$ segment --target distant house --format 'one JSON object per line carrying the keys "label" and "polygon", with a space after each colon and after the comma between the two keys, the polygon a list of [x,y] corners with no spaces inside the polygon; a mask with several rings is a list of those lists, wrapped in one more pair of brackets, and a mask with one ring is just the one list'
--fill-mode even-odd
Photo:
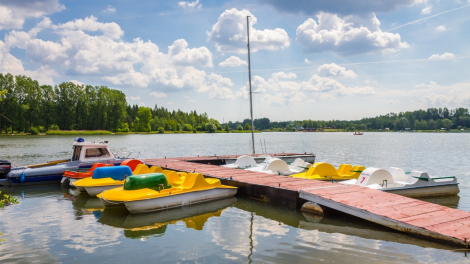
{"label": "distant house", "polygon": [[385,131],[389,131],[390,129],[389,128],[385,128]]}
{"label": "distant house", "polygon": [[441,128],[441,130],[446,130],[446,128]]}
{"label": "distant house", "polygon": [[379,131],[382,131],[382,129],[379,129]]}
{"label": "distant house", "polygon": [[412,129],[408,128],[405,128],[405,131],[410,131]]}

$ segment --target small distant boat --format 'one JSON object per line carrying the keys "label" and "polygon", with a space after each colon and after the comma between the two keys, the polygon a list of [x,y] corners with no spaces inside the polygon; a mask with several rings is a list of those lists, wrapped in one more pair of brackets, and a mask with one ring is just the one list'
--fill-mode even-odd
{"label": "small distant boat", "polygon": [[392,167],[387,170],[376,168],[368,168],[361,173],[359,179],[340,182],[343,184],[357,185],[392,193],[414,198],[421,197],[456,195],[460,192],[458,185],[457,180],[454,176],[442,177],[430,177],[427,172],[419,171],[412,171],[407,173],[401,168]]}
{"label": "small distant boat", "polygon": [[291,177],[307,179],[316,180],[329,180],[340,181],[353,179],[357,179],[361,174],[365,168],[364,166],[356,165],[353,167],[349,164],[341,164],[337,170],[335,167],[328,163],[320,162],[318,163],[314,163],[306,172],[293,175]]}
{"label": "small distant boat", "polygon": [[205,179],[203,175],[199,173],[190,173],[186,175],[180,186],[174,187],[163,173],[155,173],[151,174],[133,176],[126,178],[124,185],[125,186],[105,191],[99,195],[106,207],[115,204],[123,203],[131,213],[137,213],[157,211],[210,201],[233,196],[237,193],[237,187],[228,186],[222,185],[219,179]]}
{"label": "small distant boat", "polygon": [[361,132],[356,132],[352,135],[362,135],[365,133]]}

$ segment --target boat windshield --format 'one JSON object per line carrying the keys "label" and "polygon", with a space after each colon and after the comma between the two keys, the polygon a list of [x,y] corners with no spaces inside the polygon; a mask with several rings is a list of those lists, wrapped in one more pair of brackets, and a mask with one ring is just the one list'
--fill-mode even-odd
{"label": "boat windshield", "polygon": [[107,148],[87,148],[85,152],[85,158],[100,157],[105,156],[109,156],[110,154]]}
{"label": "boat windshield", "polygon": [[80,159],[80,155],[82,148],[82,146],[74,146],[74,151],[72,157],[72,161],[76,161]]}

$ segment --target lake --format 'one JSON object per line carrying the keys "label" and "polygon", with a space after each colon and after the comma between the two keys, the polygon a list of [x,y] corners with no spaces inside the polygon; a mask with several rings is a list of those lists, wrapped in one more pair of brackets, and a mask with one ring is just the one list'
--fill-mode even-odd
{"label": "lake", "polygon": [[[143,262],[192,262],[231,263],[264,262],[287,263],[321,261],[347,263],[403,263],[470,262],[465,252],[450,246],[407,235],[346,215],[337,215],[322,217],[271,205],[240,197],[144,215],[129,215],[125,209],[104,210],[98,199],[53,185],[17,187],[0,187],[0,191],[19,197],[20,204],[7,207],[0,211],[0,231],[4,240],[0,246],[0,263],[77,263],[100,262],[128,263]],[[266,143],[267,152],[314,152],[317,161],[329,162],[336,166],[345,163],[384,168],[395,166],[408,170],[423,170],[434,176],[457,176],[461,193],[457,197],[427,198],[423,200],[470,212],[470,165],[468,157],[470,133],[366,133],[362,136],[354,136],[350,133],[255,133],[256,151],[261,153],[260,140]],[[250,134],[157,134],[153,135],[117,135],[84,137],[88,141],[108,140],[112,152],[132,152],[142,158],[171,157],[206,155],[244,154],[249,152]],[[14,165],[24,165],[71,157],[73,136],[0,136],[0,159],[10,160]]]}

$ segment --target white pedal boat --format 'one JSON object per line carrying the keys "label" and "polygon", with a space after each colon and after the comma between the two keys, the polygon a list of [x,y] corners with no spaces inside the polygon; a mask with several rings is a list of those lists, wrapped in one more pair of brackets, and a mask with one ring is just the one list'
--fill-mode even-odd
{"label": "white pedal boat", "polygon": [[277,158],[267,158],[264,163],[259,166],[247,168],[246,170],[256,172],[279,175],[283,175],[287,176],[307,171],[312,165],[299,158],[295,159],[289,166],[287,162]]}
{"label": "white pedal boat", "polygon": [[[239,169],[245,169],[259,166],[263,166],[257,163],[253,157],[246,155],[241,155],[235,162],[235,163],[223,165],[220,166],[223,167]],[[262,163],[261,163],[261,164],[265,165]]]}
{"label": "white pedal boat", "polygon": [[346,184],[362,186],[383,191],[414,198],[421,197],[443,196],[450,195],[456,195],[460,192],[458,185],[457,180],[454,176],[444,177],[430,177],[427,172],[417,171],[412,171],[407,173],[401,168],[392,167],[387,170],[376,168],[368,168],[362,172],[357,180],[342,181],[341,184]]}

